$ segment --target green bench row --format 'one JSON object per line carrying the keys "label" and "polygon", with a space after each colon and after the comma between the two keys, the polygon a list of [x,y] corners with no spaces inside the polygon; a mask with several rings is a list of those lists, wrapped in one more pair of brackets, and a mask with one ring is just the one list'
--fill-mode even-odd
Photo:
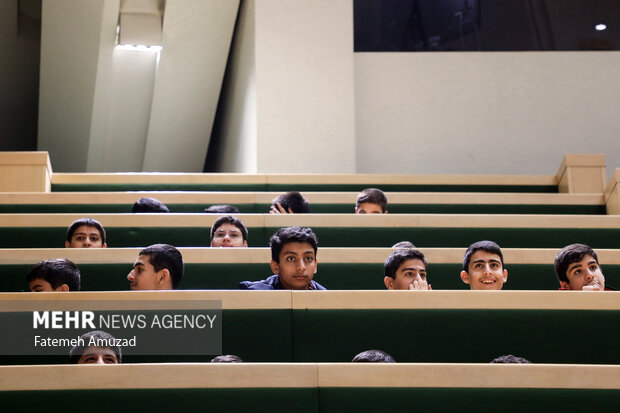
{"label": "green bench row", "polygon": [[[389,207],[389,213],[478,214],[563,214],[602,215],[606,214],[606,205],[585,205],[563,204],[558,205],[546,204],[535,205],[525,204],[399,204],[391,203]],[[0,204],[0,213],[78,213],[87,214],[110,213],[126,213],[131,212],[132,204]],[[354,204],[331,203],[327,204],[311,203],[310,207],[311,213],[354,213]],[[205,208],[209,206],[205,204],[191,204],[166,204],[172,213],[203,213]],[[241,213],[265,213],[269,211],[270,204],[264,203],[244,204],[234,203]]]}
{"label": "green bench row", "polygon": [[[388,247],[402,240],[409,240],[419,247],[466,247],[474,242],[485,239],[493,240],[505,248],[561,248],[572,243],[579,242],[587,244],[594,248],[620,248],[620,228],[579,228],[578,223],[572,228],[538,228],[422,227],[312,227],[318,237],[320,246],[329,247]],[[157,227],[153,226],[131,227],[117,227],[109,226],[104,224],[106,228],[108,247],[139,247],[159,243],[166,243],[180,247],[190,247],[209,246],[210,240],[209,227]],[[66,234],[66,227],[0,227],[0,248],[58,248],[64,245]],[[260,247],[268,246],[268,240],[280,227],[249,227],[248,242],[249,246]]]}
{"label": "green bench row", "polygon": [[[179,289],[236,289],[240,281],[264,279],[271,274],[268,263],[186,263],[184,277]],[[320,263],[320,250],[318,271],[314,279],[329,290],[385,290],[383,280],[383,263]],[[132,263],[78,264],[82,277],[82,291],[120,291],[129,289],[126,277],[132,267]],[[553,269],[553,264],[510,264],[506,266],[509,273],[508,281],[503,287],[507,290],[554,290],[560,288]],[[459,275],[463,265],[452,263],[431,263],[428,268],[428,279],[435,290],[468,290],[468,286],[462,282]],[[7,292],[27,291],[25,276],[33,264],[0,264],[0,291]],[[620,287],[620,265],[601,265],[608,286]]]}

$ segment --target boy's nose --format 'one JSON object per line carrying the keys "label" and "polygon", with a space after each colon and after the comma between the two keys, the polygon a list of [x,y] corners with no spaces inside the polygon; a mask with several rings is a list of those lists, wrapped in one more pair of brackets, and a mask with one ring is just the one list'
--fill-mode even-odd
{"label": "boy's nose", "polygon": [[105,364],[103,357],[103,355],[99,355],[97,356],[97,360],[96,364]]}
{"label": "boy's nose", "polygon": [[585,276],[585,279],[589,281],[593,279],[594,277],[594,273],[590,270],[588,269]]}
{"label": "boy's nose", "polygon": [[131,271],[127,276],[127,280],[131,282],[133,282],[134,278],[133,271]]}

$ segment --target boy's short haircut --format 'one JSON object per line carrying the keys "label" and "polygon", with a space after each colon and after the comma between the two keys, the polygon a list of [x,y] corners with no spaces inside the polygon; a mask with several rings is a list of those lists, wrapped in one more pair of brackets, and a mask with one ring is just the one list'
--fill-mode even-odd
{"label": "boy's short haircut", "polygon": [[414,249],[416,248],[414,244],[409,241],[400,241],[392,246],[391,248],[404,249]]}
{"label": "boy's short haircut", "polygon": [[[115,343],[116,339],[110,334],[103,331],[97,330],[95,331],[90,331],[79,337],[83,340],[83,345],[75,345],[70,351],[69,355],[71,364],[78,364],[78,362],[82,356],[89,347],[98,347],[109,348],[115,353],[118,363],[122,362],[121,346],[111,345],[109,344]],[[99,343],[105,345],[89,345],[91,341],[97,342],[99,340],[104,340]]]}
{"label": "boy's short haircut", "polygon": [[383,351],[379,350],[367,350],[356,355],[352,360],[352,362],[361,362],[368,363],[366,362],[387,363],[396,363],[393,357],[387,353]]}
{"label": "boy's short haircut", "polygon": [[316,257],[318,246],[318,239],[317,237],[310,228],[304,228],[296,226],[279,229],[270,239],[270,243],[272,260],[279,264],[279,255],[285,245],[292,242],[309,243],[313,248]]}
{"label": "boy's short haircut", "polygon": [[221,355],[214,357],[211,361],[211,363],[242,363],[243,361],[241,358],[235,355]]}
{"label": "boy's short haircut", "polygon": [[403,262],[409,259],[418,259],[423,262],[425,269],[427,266],[427,261],[423,253],[418,250],[414,249],[400,249],[393,252],[386,260],[384,264],[384,275],[391,278],[395,279],[396,275],[396,272]]}
{"label": "boy's short haircut", "polygon": [[505,356],[500,356],[496,358],[489,363],[493,364],[530,364],[531,362],[525,358],[519,357],[512,355],[503,355]]}
{"label": "boy's short haircut", "polygon": [[227,215],[221,217],[216,220],[211,228],[210,233],[210,237],[212,241],[216,230],[222,225],[226,223],[231,224],[238,228],[241,231],[243,240],[247,242],[248,232],[247,228],[241,220],[233,216]]}
{"label": "boy's short haircut", "polygon": [[66,241],[70,243],[75,232],[79,227],[84,226],[93,227],[97,229],[100,234],[102,244],[106,244],[106,234],[104,229],[100,222],[92,218],[82,218],[74,221],[68,228],[66,236]]}
{"label": "boy's short haircut", "polygon": [[356,208],[359,208],[361,203],[369,203],[378,205],[381,209],[384,214],[387,209],[388,202],[386,196],[382,190],[375,188],[366,188],[360,192],[357,196],[356,203]]}
{"label": "boy's short haircut", "polygon": [[462,271],[469,272],[469,266],[471,259],[472,255],[477,251],[482,250],[492,254],[498,255],[503,269],[504,267],[503,255],[501,249],[498,244],[492,241],[484,240],[470,245],[466,252],[464,256],[463,265]]}
{"label": "boy's short haircut", "polygon": [[238,208],[236,206],[224,204],[220,204],[222,205],[212,205],[207,208],[205,208],[205,213],[238,213],[240,212]]}
{"label": "boy's short haircut", "polygon": [[275,206],[276,203],[279,203],[283,209],[288,213],[289,209],[294,213],[310,213],[309,204],[307,200],[300,192],[292,191],[281,195],[275,199],[271,204]]}
{"label": "boy's short haircut", "polygon": [[143,197],[135,202],[132,208],[132,213],[166,213],[170,212],[168,207],[160,201],[154,198],[147,197]]}
{"label": "boy's short haircut", "polygon": [[176,289],[182,279],[184,271],[184,265],[182,255],[175,247],[167,244],[155,244],[141,250],[138,255],[144,255],[149,257],[149,262],[153,267],[155,272],[159,272],[163,269],[168,269],[170,276],[173,289]]}
{"label": "boy's short haircut", "polygon": [[32,281],[39,279],[43,279],[49,283],[54,290],[66,283],[70,291],[80,291],[81,276],[80,271],[72,261],[64,258],[59,258],[42,261],[31,268],[26,277],[26,281],[29,283]]}
{"label": "boy's short haircut", "polygon": [[575,243],[567,246],[561,249],[556,255],[554,265],[554,269],[559,281],[568,283],[569,281],[567,275],[568,267],[573,263],[581,261],[585,255],[589,255],[593,257],[599,266],[600,266],[596,252],[590,247],[584,244]]}

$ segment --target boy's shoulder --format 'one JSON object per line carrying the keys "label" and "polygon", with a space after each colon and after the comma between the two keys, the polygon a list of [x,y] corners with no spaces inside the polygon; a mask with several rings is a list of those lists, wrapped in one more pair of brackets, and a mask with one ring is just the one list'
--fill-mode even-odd
{"label": "boy's shoulder", "polygon": [[[258,281],[244,281],[239,283],[238,289],[257,290],[280,290],[284,289],[281,283],[277,274],[271,276],[266,279]],[[326,290],[325,287],[314,281],[311,281],[312,289],[317,290]]]}

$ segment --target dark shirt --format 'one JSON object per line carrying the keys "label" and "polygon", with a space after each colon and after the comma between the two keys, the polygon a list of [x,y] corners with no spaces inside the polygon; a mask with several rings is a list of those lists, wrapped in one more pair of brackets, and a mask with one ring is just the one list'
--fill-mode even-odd
{"label": "dark shirt", "polygon": [[[264,280],[256,281],[246,281],[240,282],[238,287],[239,289],[258,290],[282,290],[286,289],[281,283],[278,274],[271,276]],[[312,280],[308,288],[310,290],[326,290],[323,286],[318,283]]]}

